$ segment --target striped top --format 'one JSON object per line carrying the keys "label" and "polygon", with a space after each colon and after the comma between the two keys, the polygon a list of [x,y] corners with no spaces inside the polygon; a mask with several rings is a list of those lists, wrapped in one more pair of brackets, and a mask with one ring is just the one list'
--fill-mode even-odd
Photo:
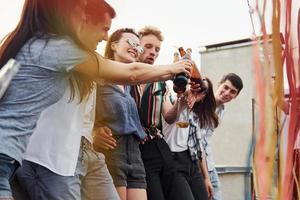
{"label": "striped top", "polygon": [[163,138],[162,129],[162,124],[161,117],[163,101],[167,95],[167,88],[165,82],[157,82],[153,83],[148,83],[145,87],[143,92],[141,86],[137,85],[138,86],[132,86],[131,90],[131,94],[135,101],[137,105],[140,119],[141,123],[145,130],[145,131],[150,139],[157,138]]}

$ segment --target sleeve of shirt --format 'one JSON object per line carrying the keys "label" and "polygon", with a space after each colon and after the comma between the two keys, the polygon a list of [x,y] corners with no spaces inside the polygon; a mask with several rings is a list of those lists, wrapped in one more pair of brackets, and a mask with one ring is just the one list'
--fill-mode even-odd
{"label": "sleeve of shirt", "polygon": [[166,83],[165,85],[166,91],[164,95],[164,100],[168,100],[169,101],[173,104],[174,104],[177,98],[177,97],[174,91],[170,89],[171,87],[169,83]]}
{"label": "sleeve of shirt", "polygon": [[53,39],[49,45],[48,51],[48,55],[51,55],[52,58],[49,59],[53,59],[52,63],[53,68],[57,71],[68,72],[72,69],[78,64],[82,63],[86,58],[88,53],[78,47],[71,39],[67,38],[62,38],[58,39]]}
{"label": "sleeve of shirt", "polygon": [[219,107],[217,111],[217,114],[219,118],[219,124],[220,124],[224,116],[225,109],[223,105],[222,107]]}

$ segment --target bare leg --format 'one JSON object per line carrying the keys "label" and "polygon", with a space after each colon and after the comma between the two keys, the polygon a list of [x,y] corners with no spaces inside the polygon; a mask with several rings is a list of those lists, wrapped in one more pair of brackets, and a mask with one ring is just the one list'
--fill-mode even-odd
{"label": "bare leg", "polygon": [[132,189],[127,189],[127,200],[147,200],[147,196],[146,191],[145,189],[130,188]]}
{"label": "bare leg", "polygon": [[124,186],[120,187],[116,187],[116,189],[119,195],[121,200],[127,200],[127,188]]}

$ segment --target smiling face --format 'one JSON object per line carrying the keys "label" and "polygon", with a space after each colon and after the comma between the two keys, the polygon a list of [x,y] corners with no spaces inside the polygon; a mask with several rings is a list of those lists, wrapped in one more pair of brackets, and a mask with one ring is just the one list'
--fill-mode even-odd
{"label": "smiling face", "polygon": [[140,41],[139,39],[135,34],[131,33],[124,32],[119,40],[120,41],[118,41],[111,43],[111,48],[113,52],[113,56],[114,60],[121,62],[126,63],[136,62],[139,56],[139,54],[137,50],[137,47],[140,47]]}
{"label": "smiling face", "polygon": [[150,64],[154,64],[155,61],[159,55],[161,45],[161,41],[154,35],[150,34],[151,35],[146,35],[142,37],[141,37],[140,41],[143,48],[144,48],[144,52],[139,58],[140,61],[146,63]]}
{"label": "smiling face", "polygon": [[215,94],[216,102],[217,100],[217,105],[220,105],[229,102],[235,98],[238,94],[238,89],[232,84],[230,80],[226,80],[226,81],[220,84]]}

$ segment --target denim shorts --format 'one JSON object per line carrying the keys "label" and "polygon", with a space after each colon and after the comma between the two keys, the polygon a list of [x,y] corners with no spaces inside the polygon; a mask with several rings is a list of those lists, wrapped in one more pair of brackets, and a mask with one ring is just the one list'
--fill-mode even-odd
{"label": "denim shorts", "polygon": [[10,157],[4,154],[0,154],[0,198],[12,198],[12,193],[10,185],[10,180],[12,180],[12,178],[15,172],[19,165],[17,161]]}
{"label": "denim shorts", "polygon": [[146,174],[139,147],[139,141],[135,135],[126,135],[122,136],[114,136],[117,141],[117,145],[115,149],[102,152],[105,154],[108,168],[113,178],[114,183],[116,187],[120,187],[124,186],[128,188],[135,188],[146,189]]}

